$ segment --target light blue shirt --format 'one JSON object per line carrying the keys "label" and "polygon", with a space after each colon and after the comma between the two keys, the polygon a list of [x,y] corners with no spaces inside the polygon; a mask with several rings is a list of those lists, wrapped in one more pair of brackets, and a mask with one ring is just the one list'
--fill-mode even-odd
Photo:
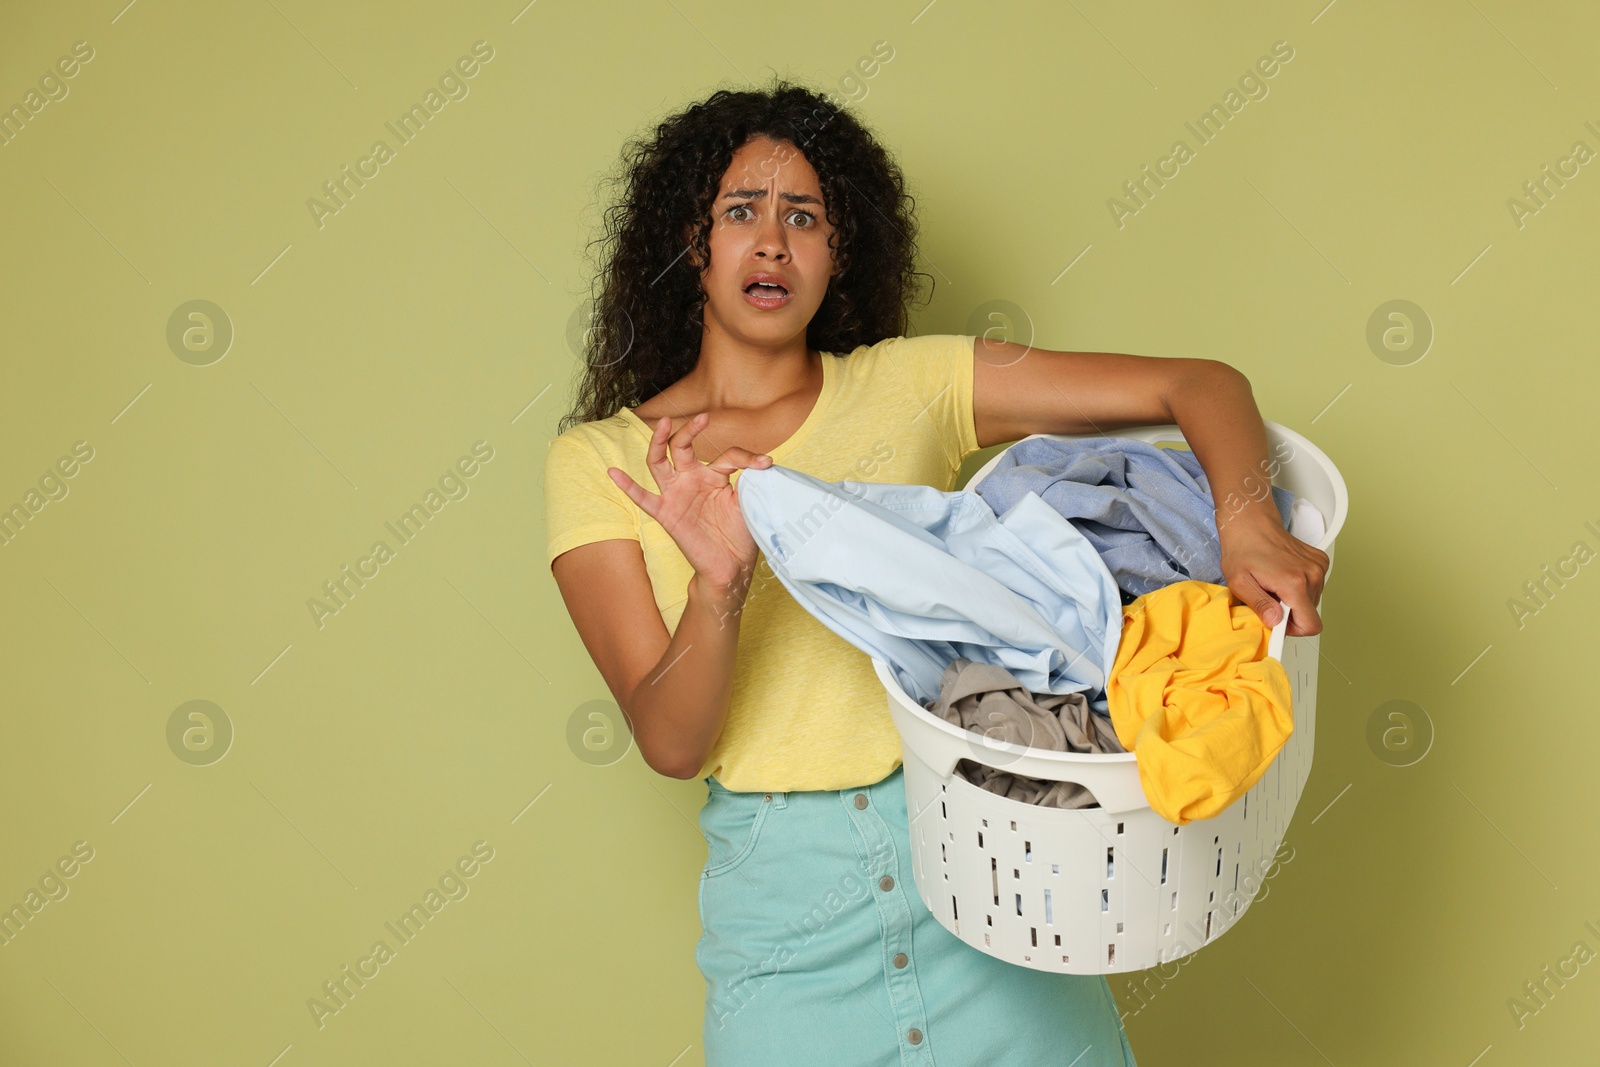
{"label": "light blue shirt", "polygon": [[1115,580],[1091,543],[1067,520],[1035,494],[1026,494],[1000,519],[980,497],[968,492],[944,492],[928,486],[847,481],[831,483],[785,466],[741,470],[736,491],[747,526],[774,573],[798,602],[830,630],[887,665],[906,694],[925,706],[938,696],[941,673],[958,657],[1004,667],[1031,693],[1084,693],[1094,710],[1107,712],[1104,690],[1121,635],[1121,604]]}
{"label": "light blue shirt", "polygon": [[[1000,516],[1027,494],[1035,493],[1082,532],[1099,552],[1128,600],[1181,580],[1191,579],[1225,585],[1213,497],[1205,471],[1192,450],[1164,448],[1131,438],[1108,436],[1062,440],[1037,436],[1016,443],[1000,455],[990,473],[970,488]],[[1270,486],[1281,522],[1287,527],[1294,495],[1284,487]]]}

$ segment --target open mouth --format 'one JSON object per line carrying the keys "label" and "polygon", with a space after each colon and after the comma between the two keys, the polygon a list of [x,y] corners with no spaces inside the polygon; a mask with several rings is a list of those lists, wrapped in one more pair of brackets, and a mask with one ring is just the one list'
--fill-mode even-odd
{"label": "open mouth", "polygon": [[792,294],[780,283],[757,281],[746,285],[743,291],[748,304],[762,310],[778,310],[786,306],[792,299]]}

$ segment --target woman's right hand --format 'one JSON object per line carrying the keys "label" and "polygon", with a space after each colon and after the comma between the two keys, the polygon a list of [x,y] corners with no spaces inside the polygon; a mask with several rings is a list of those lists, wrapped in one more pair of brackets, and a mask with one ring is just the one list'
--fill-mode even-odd
{"label": "woman's right hand", "polygon": [[749,579],[759,550],[743,518],[730,477],[736,469],[769,467],[771,458],[739,447],[729,447],[709,464],[700,462],[691,444],[708,420],[707,412],[695,415],[675,433],[670,432],[671,421],[666,415],[657,420],[647,453],[647,464],[661,492],[650,493],[619,468],[607,467],[607,473],[634,503],[663,526],[698,575],[721,586],[733,586]]}

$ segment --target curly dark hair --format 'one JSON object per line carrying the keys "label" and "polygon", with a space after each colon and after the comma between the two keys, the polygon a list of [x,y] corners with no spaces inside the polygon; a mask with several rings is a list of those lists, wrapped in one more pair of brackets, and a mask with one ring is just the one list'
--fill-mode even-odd
{"label": "curly dark hair", "polygon": [[[830,241],[840,268],[807,328],[808,347],[837,354],[905,333],[919,277],[933,278],[915,269],[915,206],[897,164],[857,119],[824,96],[780,77],[767,90],[719,90],[658,124],[652,137],[629,141],[622,152],[622,173],[611,180],[625,185],[624,195],[605,213],[604,234],[589,243],[603,250],[592,288],[593,312],[583,345],[584,363],[575,408],[560,421],[558,434],[578,423],[609,418],[623,406],[637,407],[691,371],[699,358],[706,295],[689,251],[708,264],[712,204],[734,153],[751,139],[762,135],[797,148],[817,173],[833,233]],[[693,228],[687,249],[681,235]]]}

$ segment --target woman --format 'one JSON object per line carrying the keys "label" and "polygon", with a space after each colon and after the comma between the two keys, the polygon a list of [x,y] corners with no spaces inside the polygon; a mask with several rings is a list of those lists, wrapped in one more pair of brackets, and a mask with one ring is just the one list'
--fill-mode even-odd
{"label": "woman", "polygon": [[609,247],[577,406],[550,445],[545,474],[548,558],[571,617],[653,771],[709,786],[700,821],[709,848],[699,896],[703,933],[694,955],[708,986],[704,1027],[707,1064],[1133,1064],[1133,1058],[1105,978],[1048,974],[999,961],[965,945],[937,923],[914,891],[899,739],[868,657],[809,616],[763,566],[736,502],[738,472],[779,462],[822,478],[953,486],[966,455],[1034,433],[1109,433],[1120,427],[1177,422],[1205,468],[1217,502],[1224,575],[1234,592],[1275,624],[1274,595],[1291,607],[1290,634],[1315,634],[1326,555],[1286,534],[1256,472],[1270,470],[1263,425],[1245,376],[1217,361],[1035,350],[956,334],[905,338],[914,279],[915,220],[900,171],[856,119],[807,90],[779,80],[770,91],[718,92],[659,125],[650,140],[630,146],[626,193],[608,216]]}

